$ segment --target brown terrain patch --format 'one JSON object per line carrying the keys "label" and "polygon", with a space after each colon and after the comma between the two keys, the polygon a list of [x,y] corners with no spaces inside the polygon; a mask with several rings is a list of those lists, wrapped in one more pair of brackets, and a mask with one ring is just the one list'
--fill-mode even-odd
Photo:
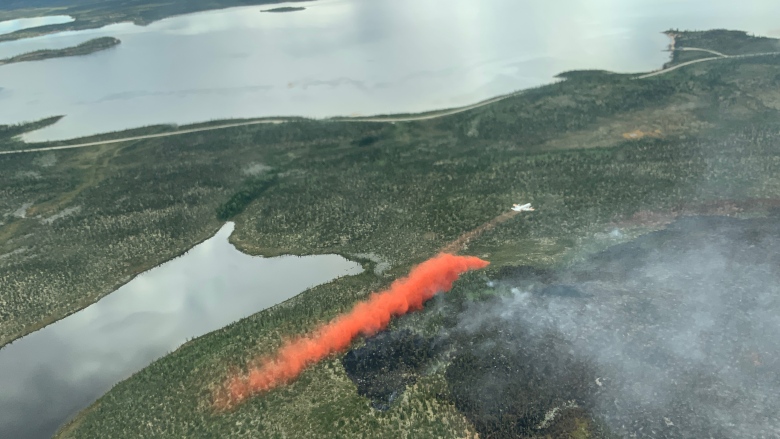
{"label": "brown terrain patch", "polygon": [[470,231],[463,234],[454,241],[442,248],[441,252],[455,254],[463,250],[470,241],[479,236],[486,231],[490,230],[519,214],[520,212],[511,210],[504,213]]}
{"label": "brown terrain patch", "polygon": [[678,218],[684,216],[706,215],[725,216],[734,216],[741,213],[754,212],[766,209],[780,208],[780,198],[758,198],[743,200],[718,200],[695,205],[691,204],[681,204],[668,211],[650,211],[646,210],[638,211],[629,218],[612,224],[612,227],[646,227],[655,228],[667,225],[674,221]]}
{"label": "brown terrain patch", "polygon": [[560,136],[549,140],[537,147],[542,150],[613,147],[627,141],[638,140],[644,138],[672,138],[693,135],[711,126],[707,122],[700,120],[693,112],[703,104],[691,98],[685,98],[661,107],[639,110],[620,115],[603,121],[596,126],[566,133]]}
{"label": "brown terrain patch", "polygon": [[649,137],[658,138],[662,137],[662,132],[659,128],[651,131],[644,131],[637,129],[632,131],[621,134],[624,139],[633,140],[637,140],[645,137]]}

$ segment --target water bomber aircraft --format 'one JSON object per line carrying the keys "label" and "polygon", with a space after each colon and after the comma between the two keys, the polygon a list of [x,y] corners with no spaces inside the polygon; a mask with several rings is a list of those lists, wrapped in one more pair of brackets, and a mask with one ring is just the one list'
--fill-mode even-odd
{"label": "water bomber aircraft", "polygon": [[531,203],[527,203],[522,205],[518,204],[513,204],[512,210],[520,212],[525,211],[532,211],[536,210],[531,206]]}

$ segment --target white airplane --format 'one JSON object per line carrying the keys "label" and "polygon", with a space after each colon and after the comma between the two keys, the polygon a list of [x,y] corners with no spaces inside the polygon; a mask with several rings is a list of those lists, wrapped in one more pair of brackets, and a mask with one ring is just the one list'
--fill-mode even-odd
{"label": "white airplane", "polygon": [[525,211],[532,211],[536,210],[532,207],[531,208],[531,203],[521,205],[519,204],[513,204],[512,210],[520,212]]}

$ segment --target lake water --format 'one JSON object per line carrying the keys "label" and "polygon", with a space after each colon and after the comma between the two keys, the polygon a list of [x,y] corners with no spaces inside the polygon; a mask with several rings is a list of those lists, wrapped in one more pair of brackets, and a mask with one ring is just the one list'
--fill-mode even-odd
{"label": "lake water", "polygon": [[567,0],[552,2],[544,0],[324,0],[300,4],[308,9],[290,13],[261,13],[262,6],[237,8],[174,17],[143,27],[123,23],[96,30],[65,33],[0,44],[0,58],[36,49],[70,46],[100,36],[120,37],[122,45],[94,55],[0,66],[0,123],[16,123],[58,114],[67,115],[61,122],[26,137],[29,141],[54,140],[157,123],[183,123],[227,118],[290,115],[317,117],[423,111],[463,105],[505,93],[551,82],[556,74],[566,70],[591,68],[625,72],[657,70],[668,58],[668,39],[659,32],[670,28],[691,29],[732,28],[764,35],[780,35],[780,3],[775,0],[595,0],[591,1]]}
{"label": "lake water", "polygon": [[74,21],[74,17],[59,15],[61,16],[48,16],[29,18],[25,18],[3,21],[0,22],[0,35],[10,33],[21,30],[40,26],[57,24],[68,23]]}
{"label": "lake water", "polygon": [[186,254],[140,275],[110,295],[79,312],[18,340],[0,351],[0,438],[18,439],[50,437],[67,419],[86,407],[118,382],[179,346],[188,339],[207,333],[299,294],[307,288],[341,276],[358,274],[363,270],[360,265],[335,255],[266,258],[252,257],[239,252],[227,240],[234,226],[229,222],[215,236],[193,248]]}

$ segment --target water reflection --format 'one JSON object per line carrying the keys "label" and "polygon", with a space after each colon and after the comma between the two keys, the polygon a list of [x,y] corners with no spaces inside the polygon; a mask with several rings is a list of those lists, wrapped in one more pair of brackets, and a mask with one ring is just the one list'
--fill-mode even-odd
{"label": "water reflection", "polygon": [[560,71],[589,68],[634,72],[658,69],[666,60],[668,39],[659,32],[671,28],[692,29],[733,28],[768,35],[778,28],[775,17],[780,16],[780,2],[765,0],[682,0],[592,1],[439,0],[323,0],[302,4],[308,9],[295,13],[263,14],[260,7],[245,7],[173,17],[142,28],[125,22],[102,29],[45,36],[37,39],[0,44],[0,56],[52,46],[64,47],[105,35],[121,38],[121,46],[88,56],[9,65],[0,68],[0,123],[20,122],[57,114],[67,115],[60,123],[26,137],[31,141],[65,138],[156,123],[184,123],[220,118],[289,115],[315,117],[421,111],[468,104],[504,93],[548,83]]}
{"label": "water reflection", "polygon": [[48,16],[28,18],[23,18],[4,21],[0,22],[0,35],[10,33],[21,30],[40,26],[57,24],[68,23],[74,21],[73,17],[59,15],[61,16]]}
{"label": "water reflection", "polygon": [[247,256],[238,251],[226,241],[233,229],[233,223],[228,223],[212,238],[197,246],[185,255],[142,274],[112,294],[78,313],[27,336],[0,350],[0,438],[49,438],[64,422],[108,390],[114,384],[179,346],[188,339],[209,332],[294,296],[309,287],[346,275],[353,275],[362,271],[360,265],[335,255],[303,257],[282,257],[267,259]]}

